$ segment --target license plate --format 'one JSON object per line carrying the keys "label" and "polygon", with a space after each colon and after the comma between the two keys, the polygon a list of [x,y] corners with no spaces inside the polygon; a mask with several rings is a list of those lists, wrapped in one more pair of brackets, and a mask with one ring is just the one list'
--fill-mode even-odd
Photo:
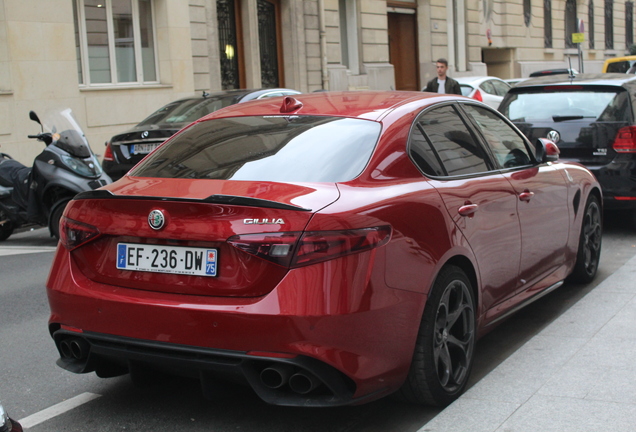
{"label": "license plate", "polygon": [[218,255],[216,249],[141,244],[117,243],[117,269],[125,270],[203,276],[217,276],[217,261]]}
{"label": "license plate", "polygon": [[151,152],[159,146],[159,143],[148,143],[144,144],[135,144],[131,146],[131,154],[147,154]]}

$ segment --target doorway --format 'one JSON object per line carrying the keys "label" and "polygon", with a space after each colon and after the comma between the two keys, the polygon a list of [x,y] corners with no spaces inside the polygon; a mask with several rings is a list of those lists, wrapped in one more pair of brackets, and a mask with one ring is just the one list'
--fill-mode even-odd
{"label": "doorway", "polygon": [[[388,19],[389,49],[389,61],[394,67],[396,90],[418,91],[421,90],[419,81],[417,39],[416,10],[399,8],[399,12],[388,12]],[[394,11],[398,8],[392,8]]]}

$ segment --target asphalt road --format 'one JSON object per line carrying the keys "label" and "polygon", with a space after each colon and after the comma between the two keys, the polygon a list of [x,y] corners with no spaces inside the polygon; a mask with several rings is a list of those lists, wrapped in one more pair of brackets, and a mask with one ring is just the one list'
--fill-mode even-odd
{"label": "asphalt road", "polygon": [[[47,332],[48,308],[44,285],[53,256],[54,242],[44,229],[16,234],[0,245],[0,399],[13,417],[31,425],[27,431],[191,431],[333,431],[337,432],[366,431],[416,431],[438,413],[437,409],[403,404],[388,398],[362,406],[327,409],[307,409],[270,406],[262,402],[248,389],[238,388],[214,401],[204,400],[196,382],[168,378],[154,387],[144,389],[133,386],[127,376],[102,380],[93,374],[75,375],[56,367],[57,352]],[[479,341],[471,383],[475,383],[524,343],[636,254],[636,233],[621,215],[606,215],[601,265],[597,279],[590,285],[568,284],[524,309]]]}

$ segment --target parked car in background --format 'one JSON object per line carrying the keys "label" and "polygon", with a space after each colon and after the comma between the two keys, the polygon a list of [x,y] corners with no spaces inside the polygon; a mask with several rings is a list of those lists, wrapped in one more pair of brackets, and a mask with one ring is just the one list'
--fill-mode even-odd
{"label": "parked car in background", "polygon": [[0,404],[0,432],[23,432],[23,428],[17,421],[13,420],[9,417],[1,403]]}
{"label": "parked car in background", "polygon": [[562,159],[578,162],[586,166],[593,172],[603,188],[605,209],[629,209],[636,227],[636,119],[634,110],[636,99],[636,77],[624,74],[581,74],[571,79],[566,76],[555,76],[528,80],[512,88],[498,109],[506,116],[531,140],[546,137],[558,144]]}
{"label": "parked car in background", "polygon": [[508,83],[496,77],[484,76],[478,77],[462,77],[456,78],[460,85],[462,95],[481,101],[494,108],[497,109],[503,97],[511,87]]}
{"label": "parked car in background", "polygon": [[46,286],[51,312],[48,329],[59,351],[58,365],[75,373],[95,372],[100,378],[128,373],[144,381],[155,369],[200,379],[206,395],[224,387],[223,380],[244,381],[267,403],[308,407],[360,404],[397,392],[402,400],[445,406],[461,395],[469,380],[477,338],[515,311],[560,286],[567,276],[590,282],[596,275],[601,251],[601,191],[595,177],[580,164],[558,163],[558,147],[547,140],[528,141],[506,118],[487,105],[459,96],[412,92],[359,92],[316,93],[229,107],[209,115],[177,133],[115,184],[75,197],[64,214],[61,239]]}
{"label": "parked car in background", "polygon": [[106,148],[103,159],[103,169],[114,181],[120,178],[144,157],[184,126],[216,110],[238,103],[273,97],[300,94],[300,92],[292,89],[282,88],[252,90],[246,89],[225,91],[209,94],[205,92],[200,96],[181,99],[170,103],[160,108],[134,127],[120,134],[114,136],[106,144]]}
{"label": "parked car in background", "polygon": [[605,60],[602,71],[604,73],[621,73],[636,74],[636,56],[625,56],[623,57],[616,57]]}

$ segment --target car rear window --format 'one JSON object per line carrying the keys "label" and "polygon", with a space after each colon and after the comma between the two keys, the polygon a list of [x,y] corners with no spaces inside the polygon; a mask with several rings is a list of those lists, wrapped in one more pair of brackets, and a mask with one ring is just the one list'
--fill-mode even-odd
{"label": "car rear window", "polygon": [[321,116],[266,116],[216,119],[198,123],[184,130],[145,159],[130,175],[142,177],[181,178],[295,182],[339,182],[351,180],[360,174],[368,162],[377,142],[381,129],[380,123],[368,120]]}
{"label": "car rear window", "polygon": [[190,123],[197,120],[210,113],[238,102],[237,95],[228,95],[228,96],[193,99],[176,101],[166,105],[161,108],[142,121],[138,126],[143,126],[155,124]]}
{"label": "car rear window", "polygon": [[529,121],[557,121],[570,118],[574,120],[586,118],[601,121],[625,121],[629,119],[629,111],[628,95],[626,91],[620,87],[607,87],[586,89],[579,85],[577,90],[561,89],[558,85],[541,89],[531,88],[511,91],[500,107],[500,112],[512,120],[520,122]]}

